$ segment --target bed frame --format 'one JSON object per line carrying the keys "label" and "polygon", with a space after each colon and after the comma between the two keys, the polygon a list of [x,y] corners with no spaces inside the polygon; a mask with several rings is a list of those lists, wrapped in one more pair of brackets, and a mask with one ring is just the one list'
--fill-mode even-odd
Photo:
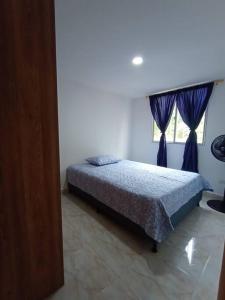
{"label": "bed frame", "polygon": [[[127,218],[104,204],[92,196],[78,188],[69,183],[68,184],[68,188],[69,192],[74,194],[85,200],[91,205],[95,208],[98,213],[102,212],[111,217],[118,223],[124,225],[133,231],[134,231],[144,236],[147,236],[144,231],[144,229]],[[202,191],[195,195],[192,199],[191,197],[190,201],[180,208],[176,213],[172,215],[171,220],[172,225],[175,227],[179,224],[181,220],[197,206],[199,206],[199,203],[202,197]],[[148,238],[152,240],[152,252],[156,253],[157,251],[158,253],[158,242],[148,236]]]}

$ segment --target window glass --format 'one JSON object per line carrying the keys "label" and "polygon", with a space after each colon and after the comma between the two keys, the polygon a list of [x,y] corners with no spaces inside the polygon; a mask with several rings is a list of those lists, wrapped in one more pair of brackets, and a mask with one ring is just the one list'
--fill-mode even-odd
{"label": "window glass", "polygon": [[[171,117],[171,119],[166,132],[166,136],[167,142],[174,143],[174,142],[179,143],[185,143],[188,137],[190,131],[188,127],[183,121],[177,108],[175,104],[175,106]],[[197,129],[196,128],[197,138],[198,144],[202,144],[204,140],[205,120],[205,114],[204,114],[200,123]],[[154,120],[153,125],[153,141],[158,142],[159,142],[161,134],[160,130],[159,129]]]}

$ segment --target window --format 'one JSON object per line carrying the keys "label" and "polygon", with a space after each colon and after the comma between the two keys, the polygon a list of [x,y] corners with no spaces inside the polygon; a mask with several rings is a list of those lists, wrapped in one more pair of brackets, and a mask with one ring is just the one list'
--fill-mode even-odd
{"label": "window", "polygon": [[[168,143],[185,143],[188,137],[190,131],[188,127],[183,121],[178,110],[176,105],[175,105],[166,133],[166,139]],[[197,136],[197,140],[198,144],[203,144],[204,140],[205,122],[205,112],[200,123],[197,129],[196,130]],[[155,142],[159,142],[161,134],[161,133],[154,120],[153,125],[153,141]]]}

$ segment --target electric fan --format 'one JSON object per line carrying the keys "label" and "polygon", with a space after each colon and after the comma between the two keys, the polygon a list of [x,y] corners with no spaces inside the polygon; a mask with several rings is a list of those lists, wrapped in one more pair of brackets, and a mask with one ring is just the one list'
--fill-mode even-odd
{"label": "electric fan", "polygon": [[[223,162],[225,162],[225,135],[221,135],[216,138],[215,139],[212,143],[211,147],[211,151],[214,156],[214,157]],[[208,206],[215,210],[220,212],[225,213],[225,191],[224,189],[224,194],[223,201],[219,200],[208,200],[207,202]]]}

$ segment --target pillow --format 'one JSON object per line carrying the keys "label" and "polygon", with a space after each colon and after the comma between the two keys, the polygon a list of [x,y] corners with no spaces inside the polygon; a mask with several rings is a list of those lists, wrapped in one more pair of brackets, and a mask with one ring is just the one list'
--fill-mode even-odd
{"label": "pillow", "polygon": [[106,165],[108,164],[112,164],[116,163],[120,161],[121,160],[117,158],[112,155],[102,155],[100,156],[90,157],[86,159],[86,161],[93,165],[98,166]]}

